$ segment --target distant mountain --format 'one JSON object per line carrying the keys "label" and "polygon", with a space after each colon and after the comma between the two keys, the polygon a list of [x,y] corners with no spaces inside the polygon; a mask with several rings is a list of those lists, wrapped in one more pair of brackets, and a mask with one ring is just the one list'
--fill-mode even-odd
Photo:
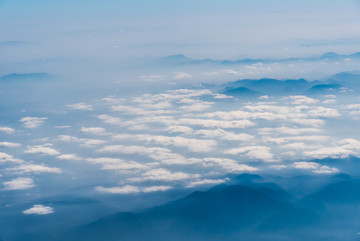
{"label": "distant mountain", "polygon": [[212,64],[229,65],[244,64],[267,63],[279,63],[294,62],[303,61],[334,60],[334,61],[346,59],[347,58],[351,58],[355,59],[360,58],[360,51],[353,54],[346,55],[342,55],[335,52],[328,52],[318,56],[309,57],[289,58],[281,59],[259,58],[248,58],[233,60],[225,60],[203,59],[193,59],[186,56],[182,54],[172,55],[159,59],[155,62],[159,63],[171,65],[202,64]]}
{"label": "distant mountain", "polygon": [[223,186],[204,192],[195,192],[184,198],[137,214],[125,213],[118,214],[98,220],[78,230],[76,240],[159,240],[226,240],[239,232],[247,232],[255,227],[258,223],[280,207],[283,203],[288,201],[289,197],[288,193],[275,185],[276,188],[254,187],[250,187],[242,185]]}
{"label": "distant mountain", "polygon": [[[348,94],[355,94],[360,92],[360,74],[353,72],[343,72],[332,76],[328,79],[323,81],[308,81],[304,79],[293,79],[281,80],[268,78],[256,79],[244,79],[220,85],[217,88],[223,89],[220,93],[232,96],[240,97],[255,98],[264,95],[277,96],[300,95],[314,95],[341,94],[345,93]],[[212,88],[216,89],[216,86]]]}
{"label": "distant mountain", "polygon": [[0,82],[5,81],[25,81],[36,80],[40,80],[49,79],[53,77],[53,76],[47,73],[27,73],[21,74],[17,73],[14,73],[6,75],[0,77]]}
{"label": "distant mountain", "polygon": [[248,88],[244,87],[240,87],[236,88],[228,88],[224,90],[223,94],[240,98],[248,98],[259,97],[265,94],[263,93],[258,91],[254,91]]}

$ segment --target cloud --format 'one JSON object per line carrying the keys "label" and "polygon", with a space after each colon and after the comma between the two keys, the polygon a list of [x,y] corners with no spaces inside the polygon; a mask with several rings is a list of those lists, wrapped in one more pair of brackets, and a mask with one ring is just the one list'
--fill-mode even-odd
{"label": "cloud", "polygon": [[191,78],[192,76],[192,75],[187,73],[181,72],[177,72],[174,74],[176,74],[174,78],[176,79],[180,79]]}
{"label": "cloud", "polygon": [[235,148],[224,151],[225,154],[230,154],[235,155],[240,154],[244,154],[251,159],[255,159],[264,161],[265,162],[271,162],[278,161],[274,159],[274,155],[270,152],[270,147],[264,146],[247,146],[245,147]]}
{"label": "cloud", "polygon": [[291,135],[297,135],[305,133],[315,133],[320,132],[323,130],[316,128],[304,128],[292,127],[280,126],[282,127],[272,128],[258,128],[259,134],[266,135],[268,135],[278,133],[286,134]]}
{"label": "cloud", "polygon": [[181,172],[170,172],[169,170],[162,168],[156,168],[158,169],[153,169],[142,173],[140,177],[137,177],[129,178],[129,181],[135,182],[152,181],[163,181],[168,182],[185,180],[198,176],[196,175],[191,175],[187,173]]}
{"label": "cloud", "polygon": [[15,129],[8,127],[0,126],[0,132],[5,132],[3,133],[11,134],[15,132]]}
{"label": "cloud", "polygon": [[100,186],[99,186],[95,188],[97,191],[110,193],[115,194],[130,194],[139,193],[140,191],[139,187],[128,185],[120,187],[112,187],[108,188]]}
{"label": "cloud", "polygon": [[80,143],[80,146],[88,148],[92,148],[98,145],[101,145],[107,143],[107,141],[102,140],[90,139],[80,138],[68,135],[59,135],[56,140],[69,143],[70,142]]}
{"label": "cloud", "polygon": [[199,161],[203,166],[208,167],[219,166],[229,172],[253,172],[258,170],[258,168],[252,167],[248,165],[244,164],[240,164],[236,161],[232,159],[226,158],[204,158],[200,161]]}
{"label": "cloud", "polygon": [[115,194],[134,194],[142,192],[144,193],[157,192],[162,191],[166,191],[172,188],[171,186],[162,185],[160,186],[153,186],[142,188],[130,185],[124,185],[126,186],[118,187],[112,187],[108,188],[100,186],[99,186],[95,188],[97,191],[110,193]]}
{"label": "cloud", "polygon": [[85,134],[96,135],[105,135],[107,134],[105,129],[101,127],[82,127],[81,130],[81,132]]}
{"label": "cloud", "polygon": [[113,153],[136,154],[147,156],[152,159],[155,160],[160,161],[164,164],[170,165],[175,164],[182,165],[186,164],[190,164],[192,163],[183,156],[179,154],[173,153],[169,149],[165,148],[155,147],[131,146],[117,145],[112,145],[110,146],[106,146],[96,151],[99,151],[97,152]]}
{"label": "cloud", "polygon": [[51,143],[47,143],[42,145],[28,146],[26,151],[25,152],[25,153],[36,154],[41,154],[53,156],[59,155],[61,153],[56,150],[50,147],[53,146]]}
{"label": "cloud", "polygon": [[100,158],[91,158],[85,159],[89,162],[93,164],[97,164],[101,165],[103,170],[144,170],[149,169],[149,166],[145,165],[132,161],[127,161],[122,159],[116,158],[112,158],[102,157]]}
{"label": "cloud", "polygon": [[306,96],[301,95],[298,95],[294,96],[290,96],[285,99],[289,99],[293,101],[292,104],[298,105],[307,104],[315,104],[319,102],[319,100],[311,98]]}
{"label": "cloud", "polygon": [[27,189],[35,187],[35,185],[32,178],[28,178],[18,177],[20,178],[16,178],[10,181],[5,182],[3,183],[5,187],[6,190],[18,190]]}
{"label": "cloud", "polygon": [[227,121],[221,120],[201,119],[183,118],[179,120],[182,124],[189,125],[201,126],[209,128],[226,128],[224,129],[231,128],[246,128],[251,127],[255,125],[254,123],[248,120],[241,120]]}
{"label": "cloud", "polygon": [[0,147],[18,147],[22,145],[18,143],[6,142],[0,142]]}
{"label": "cloud", "polygon": [[57,159],[62,160],[81,160],[83,159],[79,157],[75,154],[64,154],[57,156]]}
{"label": "cloud", "polygon": [[254,136],[247,134],[242,133],[240,134],[236,134],[232,132],[226,131],[221,129],[217,129],[215,130],[199,130],[194,133],[197,135],[201,135],[206,137],[211,138],[217,137],[223,140],[244,141],[249,141],[254,140]]}
{"label": "cloud", "polygon": [[306,170],[310,170],[318,174],[330,174],[339,172],[340,171],[336,168],[332,168],[327,166],[323,166],[317,163],[313,162],[294,162],[292,166],[297,169]]}
{"label": "cloud", "polygon": [[191,188],[196,186],[205,185],[211,185],[220,184],[226,182],[230,180],[229,178],[226,178],[222,179],[205,179],[201,180],[193,181],[186,185],[187,188]]}
{"label": "cloud", "polygon": [[336,109],[322,107],[320,106],[321,107],[316,107],[316,108],[308,112],[308,113],[310,116],[319,117],[339,117],[340,115]]}
{"label": "cloud", "polygon": [[146,193],[153,192],[166,191],[173,188],[171,187],[173,186],[168,186],[163,185],[159,186],[152,186],[143,188],[143,190],[142,191]]}
{"label": "cloud", "polygon": [[94,110],[92,105],[86,104],[82,102],[79,103],[67,105],[68,108],[75,110],[85,110],[90,111]]}
{"label": "cloud", "polygon": [[167,146],[185,147],[189,150],[195,152],[206,152],[210,151],[217,145],[216,141],[212,140],[202,140],[198,139],[188,138],[177,136],[173,137],[167,136],[162,136],[140,135],[135,135],[121,134],[123,135],[118,135],[114,136],[114,139],[135,139],[149,143],[159,144]]}
{"label": "cloud", "polygon": [[183,133],[189,135],[193,133],[193,129],[189,127],[185,126],[170,126],[165,129],[168,133]]}
{"label": "cloud", "polygon": [[62,173],[62,171],[60,168],[50,167],[44,165],[38,164],[22,164],[17,167],[12,168],[8,168],[7,170],[11,170],[18,171],[22,173]]}
{"label": "cloud", "polygon": [[25,127],[28,128],[36,128],[40,126],[44,123],[44,121],[48,119],[49,118],[43,117],[24,117],[20,119],[20,122],[23,122]]}
{"label": "cloud", "polygon": [[0,163],[5,162],[21,163],[23,163],[23,160],[17,159],[13,157],[13,156],[3,152],[0,152]]}
{"label": "cloud", "polygon": [[32,214],[41,215],[45,215],[49,214],[54,213],[54,209],[52,207],[41,205],[34,205],[33,207],[24,211],[23,210],[23,214],[29,215]]}
{"label": "cloud", "polygon": [[309,151],[305,151],[303,154],[307,157],[315,159],[323,159],[328,157],[333,158],[345,158],[349,156],[350,155],[356,155],[356,152],[349,150],[343,147],[337,146],[333,147],[325,147],[314,150]]}

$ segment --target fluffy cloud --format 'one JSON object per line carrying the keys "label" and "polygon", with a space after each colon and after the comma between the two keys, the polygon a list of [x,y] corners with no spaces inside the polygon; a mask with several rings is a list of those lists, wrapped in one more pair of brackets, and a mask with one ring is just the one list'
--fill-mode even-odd
{"label": "fluffy cloud", "polygon": [[105,135],[107,134],[105,129],[101,127],[82,127],[81,130],[81,132],[85,134],[96,135]]}
{"label": "fluffy cloud", "polygon": [[240,134],[236,134],[232,132],[223,130],[222,129],[218,129],[212,130],[207,129],[203,130],[200,130],[195,132],[196,135],[203,135],[201,136],[212,138],[217,137],[223,140],[243,141],[250,141],[254,139],[254,136],[247,134],[242,133]]}
{"label": "fluffy cloud", "polygon": [[42,145],[28,146],[26,151],[25,152],[25,153],[36,154],[41,154],[46,155],[55,156],[60,154],[61,153],[51,147],[52,146],[54,146],[50,143],[47,143]]}
{"label": "fluffy cloud", "polygon": [[41,164],[22,164],[17,167],[12,168],[8,168],[7,170],[11,170],[18,171],[22,173],[61,173],[62,171],[61,169],[53,167],[49,167]]}
{"label": "fluffy cloud", "polygon": [[30,215],[28,214],[45,215],[49,214],[54,213],[54,209],[52,207],[41,205],[35,205],[31,208],[23,211],[23,214]]}
{"label": "fluffy cloud", "polygon": [[317,163],[313,162],[294,162],[292,166],[297,169],[306,170],[310,170],[318,174],[330,174],[339,172],[340,171],[336,168],[332,168],[327,166],[323,166]]}
{"label": "fluffy cloud", "polygon": [[0,147],[18,147],[22,145],[18,143],[6,142],[0,142]]}
{"label": "fluffy cloud", "polygon": [[116,187],[112,187],[108,188],[100,186],[99,186],[95,188],[97,191],[110,193],[115,194],[134,194],[142,192],[145,193],[155,192],[164,191],[171,189],[173,187],[164,185],[158,186],[153,186],[141,188],[135,186],[129,185],[124,185],[126,186]]}
{"label": "fluffy cloud", "polygon": [[0,126],[0,132],[5,132],[3,133],[11,134],[15,132],[15,129],[8,127]]}
{"label": "fluffy cloud", "polygon": [[120,187],[112,187],[108,188],[100,186],[99,186],[95,188],[97,191],[110,193],[115,194],[130,194],[139,193],[140,191],[139,187],[128,185]]}
{"label": "fluffy cloud", "polygon": [[116,158],[107,158],[104,157],[100,158],[90,158],[86,159],[89,163],[101,165],[103,170],[145,170],[149,168],[149,166],[145,165],[132,161],[127,161],[122,159]]}
{"label": "fluffy cloud", "polygon": [[307,112],[310,116],[319,117],[339,117],[340,115],[336,109],[322,107],[320,106],[321,107],[316,107],[316,108],[308,112]]}
{"label": "fluffy cloud", "polygon": [[240,164],[236,161],[232,159],[226,158],[203,158],[200,162],[201,162],[203,166],[208,167],[219,166],[229,172],[253,172],[258,170],[258,168],[252,167],[248,165],[244,164]]}
{"label": "fluffy cloud", "polygon": [[18,163],[22,163],[23,161],[24,160],[17,159],[13,157],[13,156],[3,152],[0,152],[0,163],[9,162]]}
{"label": "fluffy cloud", "polygon": [[221,120],[201,119],[183,118],[179,120],[182,124],[189,125],[201,126],[209,128],[226,128],[224,129],[231,128],[246,128],[251,127],[255,125],[254,123],[248,120],[241,120],[227,121]]}
{"label": "fluffy cloud", "polygon": [[255,159],[264,161],[265,162],[271,162],[278,161],[274,159],[274,155],[270,152],[270,148],[266,146],[247,146],[245,147],[235,148],[224,151],[225,154],[230,154],[235,155],[240,154],[244,154],[251,159]]}
{"label": "fluffy cloud", "polygon": [[306,96],[301,95],[297,95],[295,96],[289,96],[288,99],[292,100],[292,104],[298,105],[307,104],[315,104],[319,102],[320,101]]}
{"label": "fluffy cloud", "polygon": [[79,157],[75,154],[64,154],[57,156],[57,159],[62,160],[81,160],[83,159]]}
{"label": "fluffy cloud", "polygon": [[196,187],[194,186],[207,185],[211,185],[220,184],[226,182],[230,180],[229,178],[225,178],[223,179],[204,179],[190,182],[186,187],[189,188]]}
{"label": "fluffy cloud", "polygon": [[79,103],[67,105],[68,108],[75,110],[85,110],[90,111],[94,110],[92,105],[86,104],[82,102]]}
{"label": "fluffy cloud", "polygon": [[22,117],[24,118],[20,119],[20,122],[23,122],[25,127],[28,128],[36,128],[42,125],[47,118],[45,117]]}
{"label": "fluffy cloud", "polygon": [[167,136],[162,136],[140,135],[130,135],[125,134],[121,135],[117,135],[113,137],[116,139],[135,139],[147,142],[147,143],[151,144],[151,143],[164,145],[166,146],[185,147],[191,151],[196,152],[206,152],[210,151],[217,145],[216,141],[212,140],[202,140],[198,139],[188,138],[177,136],[173,137]]}
{"label": "fluffy cloud", "polygon": [[10,181],[5,182],[3,183],[5,187],[6,190],[16,190],[27,189],[35,187],[35,185],[33,179],[29,178],[19,177],[20,178],[16,178]]}
{"label": "fluffy cloud", "polygon": [[349,156],[350,155],[356,155],[356,152],[349,150],[343,147],[336,146],[334,147],[325,147],[314,150],[309,151],[305,151],[303,154],[307,157],[315,159],[323,159],[328,157],[333,158],[345,158]]}
{"label": "fluffy cloud", "polygon": [[187,134],[189,135],[193,133],[193,129],[189,127],[185,126],[170,126],[165,129],[168,133],[182,133]]}
{"label": "fluffy cloud", "polygon": [[129,179],[129,181],[135,182],[152,181],[163,181],[168,182],[185,180],[189,179],[193,177],[197,177],[197,175],[191,175],[187,173],[181,172],[170,172],[169,170],[162,168],[156,168],[158,169],[153,169],[145,172],[141,174],[141,177],[134,177]]}
{"label": "fluffy cloud", "polygon": [[107,142],[103,140],[89,139],[80,138],[68,135],[59,135],[57,138],[58,141],[66,142],[70,143],[68,142],[80,143],[80,146],[88,148],[92,148],[98,145],[101,145],[106,143]]}
{"label": "fluffy cloud", "polygon": [[133,154],[137,154],[147,156],[152,159],[155,160],[160,161],[164,164],[172,165],[173,164],[189,164],[190,162],[183,156],[179,154],[173,153],[169,149],[165,148],[155,147],[131,146],[117,145],[114,145],[110,146],[106,146],[98,150],[98,152],[113,153]]}

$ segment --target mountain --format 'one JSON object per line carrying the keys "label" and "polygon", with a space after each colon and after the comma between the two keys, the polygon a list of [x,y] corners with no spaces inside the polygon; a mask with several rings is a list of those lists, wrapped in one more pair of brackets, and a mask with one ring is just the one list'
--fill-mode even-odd
{"label": "mountain", "polygon": [[290,199],[290,195],[285,191],[275,185],[271,188],[258,186],[250,187],[242,185],[232,185],[220,187],[204,192],[195,192],[182,199],[160,206],[155,207],[137,214],[127,213],[121,213],[100,219],[92,223],[77,230],[76,240],[177,240],[230,240],[240,232],[247,233],[255,227],[263,220]]}
{"label": "mountain", "polygon": [[265,94],[263,93],[258,91],[254,91],[248,88],[244,87],[240,87],[236,88],[228,88],[224,90],[223,94],[240,98],[250,98],[259,97]]}
{"label": "mountain", "polygon": [[1,77],[0,78],[0,82],[3,81],[25,81],[36,80],[40,80],[49,79],[53,77],[53,76],[47,73],[26,73],[22,74],[16,73],[10,73],[12,74],[5,75]]}

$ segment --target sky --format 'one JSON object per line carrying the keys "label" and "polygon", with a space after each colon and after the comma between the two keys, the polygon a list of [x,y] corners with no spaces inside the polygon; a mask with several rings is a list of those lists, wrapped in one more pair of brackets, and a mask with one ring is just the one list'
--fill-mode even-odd
{"label": "sky", "polygon": [[[345,71],[358,71],[359,59],[350,55],[360,50],[360,1],[285,1],[281,0],[227,1],[139,1],[46,1],[42,0],[28,1],[0,1],[0,78],[0,116],[0,165],[0,185],[8,200],[26,200],[30,205],[22,214],[29,215],[36,213],[50,214],[57,211],[32,200],[44,196],[76,192],[80,195],[117,195],[157,193],[179,188],[185,189],[227,182],[227,173],[259,172],[276,173],[305,173],[315,175],[329,175],[342,171],[337,167],[315,163],[314,158],[343,158],[360,155],[360,133],[351,129],[360,119],[358,92],[346,87],[329,88],[330,93],[307,97],[304,93],[290,94],[285,92],[280,96],[263,95],[247,101],[224,95],[226,83],[240,79],[269,77],[281,79],[293,78],[324,81],[334,74]],[[165,56],[181,54],[192,59],[235,60],[245,58],[259,58],[257,62],[226,65],[219,63],[181,65],[161,62]],[[47,73],[45,78],[27,76],[7,82],[7,74]],[[319,57],[326,52],[338,52],[341,56],[334,59]],[[339,129],[339,123],[348,123]],[[283,60],[292,57],[301,59]]]}

